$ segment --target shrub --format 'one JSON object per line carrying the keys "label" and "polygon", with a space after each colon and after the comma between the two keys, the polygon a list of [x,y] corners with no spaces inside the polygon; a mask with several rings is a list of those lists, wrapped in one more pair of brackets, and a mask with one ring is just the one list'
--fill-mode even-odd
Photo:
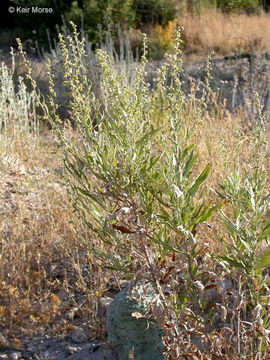
{"label": "shrub", "polygon": [[175,1],[169,0],[133,0],[133,8],[136,14],[136,25],[139,26],[147,24],[154,25],[158,24],[161,25],[167,25],[169,21],[175,20],[176,12],[176,5]]}
{"label": "shrub", "polygon": [[71,20],[77,24],[81,24],[82,17],[83,17],[84,25],[86,32],[88,35],[90,40],[95,43],[99,40],[99,28],[106,29],[110,27],[115,34],[119,25],[123,29],[128,28],[133,22],[135,15],[132,9],[132,0],[83,0],[81,6],[79,6],[77,1],[72,2],[72,5],[70,11],[66,13],[65,17],[69,20]]}
{"label": "shrub", "polygon": [[169,21],[167,25],[163,27],[160,25],[156,25],[154,28],[154,33],[153,38],[151,44],[151,57],[156,58],[162,57],[164,54],[172,50],[174,46],[174,37],[177,26],[178,19],[174,19],[173,21]]}
{"label": "shrub", "polygon": [[186,1],[180,0],[180,6],[183,12],[183,5],[185,5],[188,12],[200,14],[202,10],[213,9],[219,8],[223,11],[228,13],[236,11],[246,11],[248,12],[253,11],[262,3],[258,0],[184,0]]}
{"label": "shrub", "polygon": [[259,2],[258,0],[218,0],[217,3],[217,7],[222,9],[222,10],[226,12],[230,12],[238,10],[250,11],[254,11],[257,6],[258,8]]}
{"label": "shrub", "polygon": [[[91,92],[85,76],[83,45],[76,33],[74,40],[70,37],[67,45],[60,36],[60,43],[64,60],[66,82],[73,96],[69,106],[74,114],[75,124],[81,135],[81,145],[67,141],[54,119],[52,123],[62,148],[64,159],[68,173],[66,178],[76,209],[90,228],[104,243],[105,251],[92,245],[91,250],[107,268],[124,273],[126,278],[133,277],[151,279],[166,310],[164,316],[172,325],[172,332],[177,331],[176,313],[179,312],[177,294],[172,286],[173,298],[164,294],[170,286],[171,277],[175,277],[178,270],[178,264],[187,264],[187,271],[185,275],[185,285],[190,296],[194,297],[194,283],[197,279],[199,267],[193,259],[199,254],[206,251],[207,246],[200,247],[194,235],[196,227],[211,216],[216,207],[204,201],[205,193],[200,190],[210,170],[209,164],[196,175],[192,171],[198,155],[190,141],[191,132],[199,120],[193,119],[193,123],[189,123],[186,111],[185,97],[182,92],[179,76],[181,69],[180,51],[181,41],[177,38],[174,56],[170,60],[171,65],[164,66],[158,76],[155,90],[150,94],[144,79],[146,59],[144,55],[137,69],[134,81],[130,84],[127,78],[119,75],[113,68],[109,56],[103,51],[97,50],[98,62],[101,68],[102,109]],[[152,119],[165,107],[157,129],[152,126]],[[71,62],[68,50],[69,46],[76,54],[77,63]],[[160,146],[156,137],[158,133],[166,147]],[[167,85],[167,77],[170,73],[170,85]],[[181,307],[186,301],[182,299]],[[202,101],[206,98],[203,92]],[[49,102],[53,107],[53,99]],[[91,215],[89,220],[87,213]]]}
{"label": "shrub", "polygon": [[[87,72],[87,57],[85,51],[85,38],[80,39],[75,28],[73,36],[59,37],[63,64],[65,85],[70,99],[69,106],[80,138],[66,136],[57,116],[51,64],[47,63],[51,89],[48,105],[43,104],[44,110],[51,123],[59,143],[66,170],[65,178],[75,209],[93,234],[91,241],[86,244],[99,263],[108,269],[114,270],[118,277],[130,280],[130,288],[141,278],[152,283],[157,295],[147,316],[154,316],[164,330],[163,342],[165,359],[176,359],[186,356],[195,359],[211,355],[231,359],[248,358],[258,353],[262,359],[266,355],[269,342],[267,329],[269,316],[265,312],[270,294],[261,270],[268,264],[268,252],[262,259],[259,254],[261,241],[267,241],[270,227],[265,178],[263,167],[265,156],[263,132],[258,126],[255,130],[255,144],[250,157],[251,169],[236,181],[224,179],[222,186],[221,203],[213,204],[209,199],[209,192],[205,186],[210,169],[210,163],[199,171],[196,162],[199,155],[192,141],[192,135],[205,117],[210,116],[208,112],[210,65],[209,60],[206,69],[207,76],[199,100],[194,96],[186,97],[181,88],[181,40],[178,32],[173,54],[167,56],[167,61],[157,73],[154,88],[150,93],[146,80],[146,45],[144,41],[144,54],[132,81],[112,65],[112,60],[106,52],[99,49],[96,53],[101,74],[100,87],[102,96],[98,100],[90,89],[92,85]],[[223,267],[224,271],[213,273],[209,268],[209,245],[198,229],[210,225],[205,222],[223,205],[226,199],[232,203],[231,221],[225,211],[221,212],[222,220],[230,238],[225,244],[226,253],[215,257]],[[236,275],[238,287],[227,286],[228,278],[233,282]],[[235,268],[241,268],[236,274]]]}

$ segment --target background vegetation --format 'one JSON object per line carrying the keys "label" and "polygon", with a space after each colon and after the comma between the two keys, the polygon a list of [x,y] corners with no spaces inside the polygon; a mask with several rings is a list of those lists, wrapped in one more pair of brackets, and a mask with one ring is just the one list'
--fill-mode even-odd
{"label": "background vegetation", "polygon": [[[260,12],[262,9],[267,10],[269,5],[267,1],[251,0],[239,0],[235,1],[223,0],[112,0],[105,0],[55,1],[49,2],[53,10],[52,14],[15,14],[10,14],[7,10],[2,19],[1,27],[11,30],[13,28],[12,40],[14,41],[17,33],[24,40],[29,38],[34,41],[38,40],[40,44],[46,45],[48,41],[47,34],[48,29],[53,39],[57,34],[56,25],[62,26],[63,22],[63,17],[68,21],[72,21],[81,27],[83,17],[84,30],[92,43],[97,43],[100,36],[100,27],[104,30],[110,28],[116,35],[118,27],[126,31],[132,29],[139,29],[150,34],[149,29],[158,25],[164,27],[176,19],[180,19],[187,14],[200,15],[206,10],[217,11],[219,10],[224,13],[244,13],[252,14]],[[42,0],[24,1],[23,3],[19,0],[9,0],[6,9],[10,6],[34,6],[45,7],[49,4]]]}

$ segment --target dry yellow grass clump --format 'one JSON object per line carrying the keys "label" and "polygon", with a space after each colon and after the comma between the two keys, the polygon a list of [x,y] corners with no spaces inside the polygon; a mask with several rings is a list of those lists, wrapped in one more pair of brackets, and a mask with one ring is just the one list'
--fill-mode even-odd
{"label": "dry yellow grass clump", "polygon": [[208,11],[198,15],[192,16],[189,14],[179,16],[178,23],[184,27],[183,36],[185,42],[185,46],[188,51],[192,53],[198,53],[205,52],[209,50],[213,50],[219,54],[225,54],[239,52],[247,52],[252,50],[257,51],[270,51],[270,14],[264,13],[248,15],[249,14],[226,14],[216,11]]}

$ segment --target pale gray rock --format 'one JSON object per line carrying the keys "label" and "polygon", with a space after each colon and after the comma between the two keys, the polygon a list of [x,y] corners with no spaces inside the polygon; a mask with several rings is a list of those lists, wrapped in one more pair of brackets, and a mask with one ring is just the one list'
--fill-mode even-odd
{"label": "pale gray rock", "polygon": [[8,360],[8,354],[0,354],[0,360]]}
{"label": "pale gray rock", "polygon": [[71,338],[73,342],[78,343],[86,342],[88,339],[88,338],[84,330],[80,327],[73,327],[72,331],[71,332]]}
{"label": "pale gray rock", "polygon": [[67,352],[71,355],[81,350],[80,347],[73,345],[67,345],[66,348]]}
{"label": "pale gray rock", "polygon": [[99,317],[101,319],[105,319],[106,317],[107,312],[108,308],[111,303],[113,299],[109,297],[103,297],[99,299],[98,302],[97,317]]}
{"label": "pale gray rock", "polygon": [[11,354],[10,352],[8,359],[11,360],[17,360],[21,359],[21,353],[19,352],[12,352]]}

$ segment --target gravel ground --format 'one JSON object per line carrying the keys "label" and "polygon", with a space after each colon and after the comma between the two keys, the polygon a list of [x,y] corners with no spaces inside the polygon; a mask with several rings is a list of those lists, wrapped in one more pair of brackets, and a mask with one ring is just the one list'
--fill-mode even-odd
{"label": "gravel ground", "polygon": [[21,343],[21,350],[10,347],[6,347],[0,348],[0,360],[23,360],[21,359],[30,360],[62,360],[66,359],[73,360],[116,360],[116,357],[111,348],[106,344],[102,344],[95,341],[82,341],[77,337],[76,342],[72,340],[72,334],[71,336],[62,338],[61,337],[51,338],[38,338],[24,339]]}
{"label": "gravel ground", "polygon": [[[225,108],[231,112],[236,113],[240,106],[244,113],[243,121],[248,119],[252,121],[256,118],[257,110],[255,105],[254,96],[255,92],[258,94],[261,105],[262,105],[266,123],[270,124],[270,51],[259,55],[244,54],[212,59],[210,85],[212,90],[217,96],[217,101],[220,105],[225,101]],[[198,89],[196,96],[198,99],[201,95],[202,85],[206,76],[206,61],[202,61],[194,62],[184,58],[182,66],[183,68],[182,76],[184,93],[190,93],[190,82],[201,83]],[[153,85],[153,81],[155,70],[162,65],[162,61],[157,62],[152,62],[148,64],[148,81],[151,88]]]}

